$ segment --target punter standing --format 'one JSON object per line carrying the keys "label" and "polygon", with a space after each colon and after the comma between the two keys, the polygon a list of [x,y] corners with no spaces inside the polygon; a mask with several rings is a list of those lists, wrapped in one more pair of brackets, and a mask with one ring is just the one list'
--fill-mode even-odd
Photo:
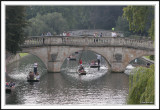
{"label": "punter standing", "polygon": [[37,70],[38,65],[36,61],[34,64],[34,72],[36,76]]}

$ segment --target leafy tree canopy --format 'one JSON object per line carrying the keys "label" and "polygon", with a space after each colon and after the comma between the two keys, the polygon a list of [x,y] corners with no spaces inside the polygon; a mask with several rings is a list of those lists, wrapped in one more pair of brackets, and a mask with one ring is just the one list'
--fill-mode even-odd
{"label": "leafy tree canopy", "polygon": [[24,29],[27,25],[27,22],[25,16],[26,16],[25,13],[25,7],[21,6],[6,6],[6,50],[12,53],[16,54],[17,51],[21,49],[20,46],[20,44],[22,44],[24,40]]}
{"label": "leafy tree canopy", "polygon": [[136,68],[133,70],[134,74],[129,76],[129,93],[127,103],[130,104],[154,104],[154,92],[155,94],[154,89],[154,65],[151,65],[150,68],[141,67],[137,68]]}
{"label": "leafy tree canopy", "polygon": [[117,21],[118,16],[121,16],[123,12],[123,10],[122,10],[124,6],[29,6],[27,9],[27,19],[31,19],[35,17],[36,17],[37,13],[41,14],[39,15],[44,15],[48,13],[55,13],[53,12],[61,13],[63,18],[67,21],[67,26],[68,24],[69,29],[110,29],[115,26],[115,22]]}
{"label": "leafy tree canopy", "polygon": [[68,26],[66,20],[63,18],[61,13],[53,12],[55,13],[48,13],[44,15],[42,15],[38,13],[36,17],[35,18],[29,19],[30,25],[30,26],[26,28],[25,32],[30,36],[42,35],[40,34],[50,32],[53,34],[58,34],[62,32],[64,30],[68,29]]}
{"label": "leafy tree canopy", "polygon": [[[154,35],[153,37],[154,28],[153,28],[154,26],[153,21],[154,23],[154,7],[152,6],[128,6],[124,8],[123,7],[124,14],[123,12],[123,17],[127,17],[126,18],[129,22],[129,26],[130,30],[133,30],[135,32],[139,32],[139,31],[143,33],[146,29],[146,27],[148,31],[149,29],[149,36],[150,34],[153,40]],[[152,29],[150,29],[151,27]]]}

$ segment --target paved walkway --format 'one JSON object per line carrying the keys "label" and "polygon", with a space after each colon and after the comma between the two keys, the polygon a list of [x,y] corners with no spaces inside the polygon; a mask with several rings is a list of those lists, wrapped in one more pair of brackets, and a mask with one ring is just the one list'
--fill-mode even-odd
{"label": "paved walkway", "polygon": [[154,61],[146,58],[143,56],[142,58],[147,61],[154,64]]}

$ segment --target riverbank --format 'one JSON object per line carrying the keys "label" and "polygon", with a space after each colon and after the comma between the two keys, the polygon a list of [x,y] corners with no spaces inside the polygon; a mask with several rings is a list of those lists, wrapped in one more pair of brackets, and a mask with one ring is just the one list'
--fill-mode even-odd
{"label": "riverbank", "polygon": [[138,58],[142,61],[147,63],[143,64],[139,62],[139,64],[135,63],[137,64],[133,63],[132,63],[127,66],[125,71],[123,72],[128,75],[133,75],[134,73],[134,69],[140,67],[146,67],[146,64],[149,63],[150,63],[150,65],[154,64],[154,61],[149,59],[144,56],[140,58]]}
{"label": "riverbank", "polygon": [[154,61],[147,58],[143,56],[142,59],[144,59],[144,60],[149,62],[153,64],[154,64]]}
{"label": "riverbank", "polygon": [[25,56],[29,55],[27,54],[29,53],[17,53],[16,55],[9,52],[6,52],[6,65],[7,65],[19,60]]}
{"label": "riverbank", "polygon": [[19,54],[21,58],[28,55],[28,53],[19,53]]}

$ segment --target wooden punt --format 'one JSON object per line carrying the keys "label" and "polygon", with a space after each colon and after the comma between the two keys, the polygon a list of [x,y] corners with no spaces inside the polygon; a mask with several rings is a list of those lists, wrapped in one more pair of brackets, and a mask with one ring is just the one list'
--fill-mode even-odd
{"label": "wooden punt", "polygon": [[97,65],[91,65],[90,68],[99,68],[101,66]]}
{"label": "wooden punt", "polygon": [[82,71],[82,72],[78,70],[79,75],[86,75],[86,71]]}
{"label": "wooden punt", "polygon": [[75,62],[76,58],[69,58],[69,60],[74,60]]}
{"label": "wooden punt", "polygon": [[10,87],[6,87],[6,93],[11,93],[11,91],[14,91],[12,90],[16,87],[14,86]]}
{"label": "wooden punt", "polygon": [[39,78],[37,79],[38,78],[30,79],[28,76],[27,78],[27,82],[39,82]]}

